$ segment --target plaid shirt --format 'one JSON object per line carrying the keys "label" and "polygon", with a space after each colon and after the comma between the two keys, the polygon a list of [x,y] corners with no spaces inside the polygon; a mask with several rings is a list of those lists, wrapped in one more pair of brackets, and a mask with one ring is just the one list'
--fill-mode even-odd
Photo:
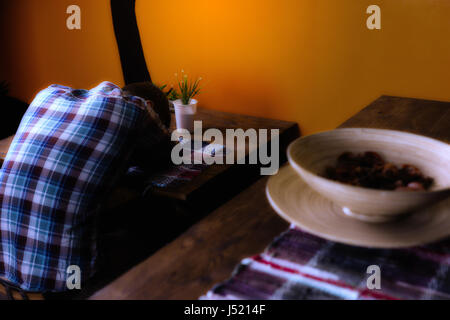
{"label": "plaid shirt", "polygon": [[91,90],[77,90],[57,85],[52,85],[38,94],[24,116],[0,172],[0,276],[28,291],[66,291],[67,267],[77,265],[81,270],[82,281],[92,275],[96,258],[95,223],[102,200],[119,174],[132,150],[132,144],[146,116],[146,101],[137,97],[124,97],[120,89],[110,82],[104,82]]}

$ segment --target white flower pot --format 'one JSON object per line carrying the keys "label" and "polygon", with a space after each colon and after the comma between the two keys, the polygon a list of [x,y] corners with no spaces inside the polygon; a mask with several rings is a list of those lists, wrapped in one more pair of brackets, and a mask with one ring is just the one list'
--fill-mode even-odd
{"label": "white flower pot", "polygon": [[173,101],[175,112],[177,129],[185,129],[189,131],[189,132],[193,132],[194,128],[194,117],[196,113],[197,109],[197,105],[198,101],[192,98],[189,105],[184,105],[180,99]]}

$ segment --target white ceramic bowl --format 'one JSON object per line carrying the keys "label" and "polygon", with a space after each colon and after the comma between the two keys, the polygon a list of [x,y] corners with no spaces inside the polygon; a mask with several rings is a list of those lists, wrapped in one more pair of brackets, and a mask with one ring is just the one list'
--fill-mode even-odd
{"label": "white ceramic bowl", "polygon": [[[369,222],[382,222],[391,220],[402,214],[410,212],[447,198],[450,194],[450,144],[422,136],[404,132],[390,130],[359,128],[346,128],[324,132],[303,137],[292,142],[288,148],[288,155],[289,163],[308,185],[317,192],[342,207],[345,214],[352,217]],[[419,168],[424,175],[432,177],[435,181],[429,191],[386,191],[353,186],[328,179],[322,176],[327,166],[335,164],[339,155],[347,151],[357,153],[369,151],[377,152],[387,161],[397,165],[410,164]]]}

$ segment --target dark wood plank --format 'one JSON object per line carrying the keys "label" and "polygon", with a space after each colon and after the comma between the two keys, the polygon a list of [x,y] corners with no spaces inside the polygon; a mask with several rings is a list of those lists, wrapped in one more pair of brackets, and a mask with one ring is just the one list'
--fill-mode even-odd
{"label": "dark wood plank", "polygon": [[357,114],[343,123],[340,127],[365,127],[400,130],[410,132],[427,136],[449,142],[450,118],[450,102],[446,102],[387,96],[382,96],[376,100]]}
{"label": "dark wood plank", "polygon": [[[252,128],[256,130],[261,129],[279,129],[280,133],[280,148],[283,152],[289,143],[300,135],[299,126],[294,122],[285,121],[242,115],[217,111],[202,108],[198,108],[195,119],[202,121],[202,125],[204,131],[210,128],[214,128],[218,129],[225,135],[226,129],[243,129],[244,131]],[[224,174],[229,174],[232,169],[236,167],[235,165],[229,165],[225,164],[221,165],[213,164],[207,170],[197,177],[187,185],[176,186],[172,188],[154,189],[154,194],[181,200],[188,200],[193,197],[204,197],[209,195],[205,194],[198,195],[195,193],[205,191],[200,189],[211,182],[214,178]],[[171,131],[176,130],[176,124],[174,114],[172,114]],[[246,158],[249,153],[248,148],[245,153]],[[214,186],[208,185],[208,189]]]}
{"label": "dark wood plank", "polygon": [[3,163],[3,161],[8,151],[13,139],[14,139],[14,136],[13,136],[8,137],[8,138],[0,140],[0,167]]}
{"label": "dark wood plank", "polygon": [[[241,259],[261,252],[270,242],[277,235],[287,227],[287,223],[283,222],[270,207],[265,197],[265,186],[266,181],[265,177],[197,223],[179,237],[147,259],[92,296],[91,299],[196,299],[216,284],[228,278]],[[340,126],[343,127],[368,127],[404,130],[426,135],[446,141],[450,140],[449,111],[450,103],[391,97],[380,97],[380,98]]]}
{"label": "dark wood plank", "polygon": [[263,178],[256,183],[184,233],[181,237],[167,245],[145,261],[132,269],[110,285],[94,294],[90,299],[195,299],[210,288],[213,283],[224,280],[229,277],[231,271],[241,259],[259,252],[277,235],[282,231],[287,228],[288,224],[274,214],[264,195],[265,185],[268,178]]}

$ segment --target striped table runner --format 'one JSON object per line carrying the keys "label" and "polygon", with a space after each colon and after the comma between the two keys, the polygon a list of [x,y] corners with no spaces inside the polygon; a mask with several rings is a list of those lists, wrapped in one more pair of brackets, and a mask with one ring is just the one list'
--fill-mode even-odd
{"label": "striped table runner", "polygon": [[[292,225],[289,230],[280,235],[262,254],[242,260],[230,279],[216,286],[200,299],[350,299],[450,299],[450,241],[445,241],[431,245],[404,249],[387,250],[383,249],[369,249],[345,245],[325,240],[304,232]],[[380,289],[369,289],[375,282],[375,273],[367,268],[374,265],[378,266],[380,273]]]}

